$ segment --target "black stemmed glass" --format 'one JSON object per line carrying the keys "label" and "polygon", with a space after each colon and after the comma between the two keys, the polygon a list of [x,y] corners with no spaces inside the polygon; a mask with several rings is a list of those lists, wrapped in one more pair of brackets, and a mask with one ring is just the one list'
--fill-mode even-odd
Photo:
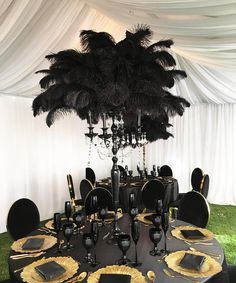
{"label": "black stemmed glass", "polygon": [[165,242],[164,251],[163,249],[164,254],[168,254],[170,252],[167,250],[166,243],[166,234],[168,230],[169,226],[169,216],[168,212],[164,212],[163,214],[162,212],[162,217],[161,224],[165,237]]}
{"label": "black stemmed glass", "polygon": [[97,262],[96,257],[96,248],[95,250],[97,242],[98,241],[99,233],[98,221],[94,220],[92,221],[91,222],[91,233],[94,245],[94,259],[92,263],[91,264],[92,267],[95,267],[101,263]]}
{"label": "black stemmed glass", "polygon": [[131,232],[132,238],[135,244],[135,263],[134,261],[131,265],[135,267],[136,266],[140,266],[141,264],[142,263],[138,262],[137,249],[137,245],[140,235],[140,224],[138,220],[136,219],[132,221],[131,228]]}
{"label": "black stemmed glass", "polygon": [[132,219],[133,219],[137,216],[138,212],[138,208],[135,205],[135,193],[133,192],[132,191],[129,195],[129,214]]}
{"label": "black stemmed glass", "polygon": [[108,208],[106,207],[102,207],[98,209],[98,218],[102,220],[102,226],[105,226],[105,219],[108,212]]}
{"label": "black stemmed glass", "polygon": [[53,226],[55,231],[57,235],[57,248],[56,253],[61,253],[60,244],[59,234],[61,227],[61,214],[59,213],[54,213],[53,222]]}
{"label": "black stemmed glass", "polygon": [[73,215],[73,220],[76,226],[76,234],[82,234],[81,228],[84,226],[86,217],[85,218],[85,214],[82,212],[75,212]]}
{"label": "black stemmed glass", "polygon": [[66,201],[65,204],[65,215],[67,219],[68,223],[71,216],[72,210],[71,202],[70,201]]}
{"label": "black stemmed glass", "polygon": [[74,229],[74,224],[72,223],[67,223],[62,226],[63,234],[67,241],[65,246],[62,248],[69,250],[74,246],[70,243],[70,239],[73,233]]}
{"label": "black stemmed glass", "polygon": [[152,221],[153,225],[157,228],[160,228],[161,222],[161,215],[157,214],[153,214],[152,217]]}
{"label": "black stemmed glass", "polygon": [[156,202],[155,208],[156,214],[158,214],[160,217],[162,214],[162,208],[163,206],[162,199],[157,199]]}
{"label": "black stemmed glass", "polygon": [[129,262],[131,261],[127,258],[126,254],[128,250],[130,247],[131,242],[130,235],[126,234],[120,234],[118,237],[117,243],[118,241],[118,246],[122,252],[122,257],[119,261],[118,259],[118,264],[121,265],[125,265]]}
{"label": "black stemmed glass", "polygon": [[82,239],[82,243],[85,248],[87,252],[87,254],[84,260],[85,263],[87,263],[91,264],[93,261],[93,259],[91,255],[91,250],[94,244],[94,242],[93,237],[91,233],[85,233],[84,235],[83,233]]}
{"label": "black stemmed glass", "polygon": [[128,171],[130,179],[132,179],[133,175],[133,170],[130,170]]}
{"label": "black stemmed glass", "polygon": [[160,256],[161,254],[162,253],[158,250],[157,246],[160,241],[162,237],[162,232],[160,228],[153,227],[151,228],[150,228],[149,232],[149,236],[154,245],[153,251],[152,249],[149,253],[149,254],[153,256]]}
{"label": "black stemmed glass", "polygon": [[133,207],[135,204],[135,193],[134,192],[130,192],[129,197],[129,208]]}
{"label": "black stemmed glass", "polygon": [[95,219],[95,213],[97,212],[98,208],[98,199],[97,195],[93,195],[92,197],[91,195],[91,208],[93,212],[94,210],[94,221]]}

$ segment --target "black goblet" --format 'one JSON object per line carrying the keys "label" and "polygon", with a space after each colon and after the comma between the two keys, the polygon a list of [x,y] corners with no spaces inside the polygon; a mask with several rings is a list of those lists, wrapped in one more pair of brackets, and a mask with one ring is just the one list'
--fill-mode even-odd
{"label": "black goblet", "polygon": [[91,264],[91,266],[95,267],[96,266],[100,264],[101,263],[97,262],[96,257],[96,244],[98,240],[99,235],[99,231],[98,222],[96,220],[92,220],[94,221],[91,221],[91,234],[93,239],[94,247],[94,260]]}
{"label": "black goblet", "polygon": [[71,244],[70,243],[70,239],[73,233],[74,229],[74,224],[72,223],[67,223],[62,226],[64,236],[66,239],[67,240],[66,245],[62,248],[69,250],[74,246]]}
{"label": "black goblet", "polygon": [[142,263],[138,262],[137,249],[137,245],[140,235],[140,224],[138,220],[136,218],[134,221],[133,219],[131,226],[131,230],[132,238],[135,244],[135,262],[132,263],[132,266],[140,266],[141,264]]}
{"label": "black goblet", "polygon": [[162,253],[158,250],[157,246],[160,241],[162,237],[162,233],[161,229],[152,227],[153,228],[150,228],[149,232],[149,236],[151,240],[154,244],[154,248],[150,252],[149,251],[150,255],[155,256],[160,256],[161,254]]}
{"label": "black goblet", "polygon": [[61,253],[60,244],[59,234],[61,227],[61,214],[59,213],[54,213],[53,221],[53,225],[54,229],[57,234],[57,251],[55,252],[60,253]]}
{"label": "black goblet", "polygon": [[126,234],[120,234],[118,237],[118,246],[122,252],[122,257],[118,262],[119,265],[125,265],[129,262],[131,261],[127,258],[126,254],[128,250],[130,247],[131,242],[130,235]]}
{"label": "black goblet", "polygon": [[92,195],[91,198],[91,208],[93,212],[94,210],[94,221],[95,219],[95,214],[98,210],[98,199],[97,195]]}
{"label": "black goblet", "polygon": [[67,219],[68,223],[71,216],[72,210],[71,202],[70,201],[66,201],[65,204],[65,215]]}
{"label": "black goblet", "polygon": [[169,252],[167,249],[166,244],[166,234],[168,230],[169,226],[169,216],[168,212],[164,212],[163,214],[162,212],[162,219],[161,224],[165,237],[165,244],[163,252],[166,254],[170,253]]}
{"label": "black goblet", "polygon": [[130,170],[128,171],[130,179],[132,179],[133,175],[133,170]]}
{"label": "black goblet", "polygon": [[105,226],[105,219],[108,212],[108,208],[106,207],[102,207],[98,209],[98,218],[102,220],[102,226]]}
{"label": "black goblet", "polygon": [[129,208],[136,206],[135,205],[135,193],[134,192],[130,192],[129,197],[129,204],[128,202]]}
{"label": "black goblet", "polygon": [[82,212],[75,212],[73,215],[73,220],[76,226],[76,233],[81,234],[82,234],[81,229],[84,226],[86,217],[84,213]]}
{"label": "black goblet", "polygon": [[162,210],[163,204],[161,199],[157,199],[156,202],[155,208],[156,214],[158,214],[160,217],[162,213]]}
{"label": "black goblet", "polygon": [[91,264],[93,261],[93,259],[91,255],[91,250],[94,244],[94,242],[93,237],[91,233],[85,233],[84,235],[83,233],[82,239],[82,243],[85,248],[87,252],[87,254],[84,260],[85,263],[87,263]]}
{"label": "black goblet", "polygon": [[153,214],[152,217],[152,221],[153,225],[157,228],[160,228],[161,222],[161,216],[158,214]]}
{"label": "black goblet", "polygon": [[133,220],[138,214],[138,208],[136,207],[131,207],[129,210],[129,214],[132,219]]}

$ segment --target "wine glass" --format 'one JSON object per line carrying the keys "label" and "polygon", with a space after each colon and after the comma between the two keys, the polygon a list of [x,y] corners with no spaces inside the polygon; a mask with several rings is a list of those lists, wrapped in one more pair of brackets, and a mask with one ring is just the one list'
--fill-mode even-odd
{"label": "wine glass", "polygon": [[157,213],[160,217],[162,213],[163,202],[162,204],[162,199],[158,199],[157,198],[155,207],[156,215]]}
{"label": "wine glass", "polygon": [[143,180],[144,178],[143,174],[143,170],[139,170],[140,178],[140,180]]}
{"label": "wine glass", "polygon": [[84,224],[85,224],[85,218],[86,218],[84,213],[82,212],[75,212],[73,215],[73,220],[76,225],[76,231],[78,234],[82,234],[81,229]]}
{"label": "wine glass", "polygon": [[164,212],[163,214],[162,212],[162,216],[161,225],[164,232],[165,238],[165,246],[163,252],[166,254],[170,253],[169,252],[166,247],[166,234],[168,230],[169,226],[169,216],[168,212]]}
{"label": "wine glass", "polygon": [[129,208],[134,207],[135,201],[135,193],[134,192],[130,192],[129,197]]}
{"label": "wine glass", "polygon": [[131,207],[129,210],[129,214],[132,220],[134,220],[134,219],[138,214],[138,207]]}
{"label": "wine glass", "polygon": [[92,220],[94,221],[91,221],[91,233],[94,245],[94,260],[91,264],[91,266],[95,267],[96,266],[100,264],[101,263],[97,262],[96,257],[96,252],[95,248],[98,240],[99,234],[98,222],[96,220]]}
{"label": "wine glass", "polygon": [[152,221],[153,225],[157,228],[160,228],[161,222],[161,216],[158,214],[153,214],[152,217]]}
{"label": "wine glass", "polygon": [[59,234],[61,227],[61,214],[59,213],[54,213],[53,221],[53,225],[54,229],[57,234],[57,251],[55,252],[60,253],[61,253],[60,247],[60,243]]}
{"label": "wine glass", "polygon": [[161,229],[155,227],[151,227],[153,228],[150,228],[149,232],[149,236],[151,240],[154,244],[154,246],[153,250],[152,250],[148,253],[153,256],[160,256],[161,254],[162,253],[158,250],[157,246],[160,241],[162,237],[162,233]]}
{"label": "wine glass", "polygon": [[169,210],[169,215],[171,220],[170,221],[170,222],[174,222],[178,217],[178,208],[176,207],[170,207]]}
{"label": "wine glass", "polygon": [[72,208],[71,203],[70,201],[66,201],[65,204],[65,215],[67,219],[68,223],[72,212]]}
{"label": "wine glass", "polygon": [[98,209],[98,218],[101,219],[102,219],[102,226],[105,226],[105,219],[108,212],[108,208],[106,207],[102,207]]}
{"label": "wine glass", "polygon": [[62,226],[64,237],[66,238],[67,242],[65,246],[62,248],[69,250],[74,246],[71,244],[70,243],[70,239],[73,233],[74,229],[74,224],[72,223],[66,223]]}
{"label": "wine glass", "polygon": [[91,208],[94,213],[94,221],[95,219],[95,213],[97,212],[98,208],[98,199],[97,195],[92,195],[91,198]]}
{"label": "wine glass", "polygon": [[118,241],[118,246],[122,252],[122,257],[118,262],[119,265],[125,265],[129,262],[131,261],[127,258],[126,254],[128,250],[130,247],[131,242],[130,235],[126,234],[120,234],[118,237],[117,243]]}
{"label": "wine glass", "polygon": [[138,262],[137,251],[137,245],[140,235],[140,224],[138,220],[136,218],[134,221],[133,219],[131,226],[131,230],[132,238],[135,244],[135,262],[132,263],[132,266],[140,266],[141,264],[142,263]]}
{"label": "wine glass", "polygon": [[83,233],[82,239],[82,243],[85,248],[87,252],[87,254],[84,260],[85,263],[87,263],[91,264],[93,261],[93,259],[91,255],[91,250],[93,246],[94,242],[93,237],[91,233],[85,233],[84,235]]}
{"label": "wine glass", "polygon": [[133,170],[129,170],[128,172],[130,177],[131,180],[133,176]]}

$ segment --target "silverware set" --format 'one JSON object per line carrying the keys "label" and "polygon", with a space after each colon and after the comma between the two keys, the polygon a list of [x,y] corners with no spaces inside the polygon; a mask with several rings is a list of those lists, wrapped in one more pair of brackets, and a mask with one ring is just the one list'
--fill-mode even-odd
{"label": "silverware set", "polygon": [[13,255],[9,257],[14,260],[30,257],[37,257],[42,255],[46,253],[44,252],[36,252],[38,253],[34,253],[28,254],[28,253]]}

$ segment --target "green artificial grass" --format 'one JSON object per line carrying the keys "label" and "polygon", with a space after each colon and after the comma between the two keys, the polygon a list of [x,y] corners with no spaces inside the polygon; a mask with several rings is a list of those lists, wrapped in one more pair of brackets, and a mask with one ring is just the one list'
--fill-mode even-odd
{"label": "green artificial grass", "polygon": [[[228,264],[232,264],[236,265],[236,206],[214,205],[210,204],[211,212],[211,217],[209,223],[207,227],[210,230],[215,234],[216,238],[220,243],[224,249],[227,261]],[[9,277],[8,270],[7,258],[8,258],[9,251],[12,241],[7,233],[2,233],[0,236],[0,250],[1,248],[0,257],[0,280],[3,280]],[[44,221],[40,224],[43,225]]]}

